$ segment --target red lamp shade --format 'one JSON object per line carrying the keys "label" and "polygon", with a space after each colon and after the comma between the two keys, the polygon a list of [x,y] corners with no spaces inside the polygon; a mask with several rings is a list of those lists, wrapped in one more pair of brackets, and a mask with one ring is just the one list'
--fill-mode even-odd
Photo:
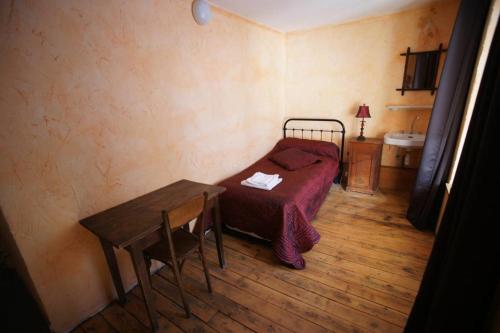
{"label": "red lamp shade", "polygon": [[369,107],[364,104],[361,107],[360,105],[357,113],[355,117],[358,118],[371,118],[369,111]]}
{"label": "red lamp shade", "polygon": [[360,134],[357,139],[359,141],[364,141],[365,139],[364,134],[363,136],[364,126],[365,121],[364,118],[371,118],[369,111],[369,107],[364,104],[361,107],[360,105],[357,113],[355,117],[358,118],[362,118],[361,123],[361,127]]}

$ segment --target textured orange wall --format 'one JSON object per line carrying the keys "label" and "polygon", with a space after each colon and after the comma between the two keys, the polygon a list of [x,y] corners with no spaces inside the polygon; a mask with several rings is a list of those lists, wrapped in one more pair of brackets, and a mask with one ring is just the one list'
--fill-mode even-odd
{"label": "textured orange wall", "polygon": [[[359,136],[359,120],[354,118],[358,106],[363,103],[369,105],[372,118],[367,120],[364,136],[381,137],[388,131],[409,131],[412,120],[419,114],[422,118],[416,122],[416,130],[425,132],[431,111],[414,110],[410,111],[389,111],[384,106],[391,104],[432,104],[434,97],[428,92],[408,92],[403,96],[394,89],[401,87],[405,57],[399,56],[408,46],[415,50],[425,50],[436,49],[442,43],[447,46],[457,11],[458,1],[448,1],[413,10],[343,24],[287,34],[287,41],[286,114],[290,116],[331,117],[341,119],[345,123],[348,136]],[[394,147],[384,146],[383,165],[400,165]]]}
{"label": "textured orange wall", "polygon": [[[55,330],[59,332],[67,330],[110,301],[114,292],[102,252],[96,238],[77,224],[79,219],[182,178],[213,183],[243,168],[268,151],[280,136],[284,112],[285,41],[283,35],[217,10],[211,23],[203,27],[197,26],[190,15],[190,0],[127,1],[41,1],[0,1],[0,153],[0,205]],[[125,283],[130,286],[135,281],[128,254],[121,252],[119,258]]]}

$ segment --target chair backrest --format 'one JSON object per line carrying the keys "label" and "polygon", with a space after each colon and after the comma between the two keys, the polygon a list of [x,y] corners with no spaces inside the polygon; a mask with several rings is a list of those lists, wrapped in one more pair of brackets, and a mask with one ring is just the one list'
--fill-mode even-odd
{"label": "chair backrest", "polygon": [[179,227],[188,223],[192,220],[199,217],[202,213],[204,208],[205,202],[205,197],[203,194],[198,196],[191,199],[187,202],[178,207],[166,212],[168,216],[168,220],[170,225],[170,228],[174,229]]}
{"label": "chair backrest", "polygon": [[204,217],[204,212],[208,195],[209,194],[205,192],[202,194],[192,198],[188,201],[181,205],[169,211],[163,211],[162,213],[165,227],[171,230],[176,229],[183,226],[187,224],[194,219],[197,219],[197,227],[204,229],[203,223]]}
{"label": "chair backrest", "polygon": [[208,195],[206,192],[201,195],[194,197],[180,206],[170,210],[171,211],[162,211],[163,225],[163,232],[169,247],[172,262],[177,262],[177,256],[175,252],[175,248],[172,234],[173,230],[187,225],[191,221],[196,218],[196,224],[200,231],[199,236],[200,247],[204,241],[204,214]]}

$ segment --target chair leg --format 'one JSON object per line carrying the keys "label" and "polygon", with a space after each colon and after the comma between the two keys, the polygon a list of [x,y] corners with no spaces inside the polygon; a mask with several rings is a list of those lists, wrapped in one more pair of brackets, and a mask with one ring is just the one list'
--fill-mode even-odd
{"label": "chair leg", "polygon": [[206,280],[209,293],[212,293],[212,289],[209,271],[206,263],[203,246],[201,245],[200,244],[199,250],[199,254],[204,270]]}
{"label": "chair leg", "polygon": [[178,263],[174,261],[172,262],[172,266],[174,273],[174,274],[179,290],[184,306],[187,318],[189,318],[191,314],[191,311],[185,295],[178,265]]}
{"label": "chair leg", "polygon": [[182,273],[182,272],[184,265],[186,261],[186,258],[183,258],[179,263],[179,269],[181,275]]}
{"label": "chair leg", "polygon": [[151,288],[153,288],[151,274],[151,269],[152,263],[151,258],[147,257],[149,256],[144,255],[144,258],[147,266],[148,276],[149,281]]}

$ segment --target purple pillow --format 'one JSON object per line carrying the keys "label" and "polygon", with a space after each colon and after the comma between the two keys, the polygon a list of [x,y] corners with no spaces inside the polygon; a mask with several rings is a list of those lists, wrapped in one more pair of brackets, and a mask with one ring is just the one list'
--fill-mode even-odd
{"label": "purple pillow", "polygon": [[279,141],[275,146],[274,151],[281,151],[290,148],[297,148],[305,152],[321,156],[329,157],[338,161],[339,159],[339,149],[336,144],[330,142],[314,140],[310,140],[294,138],[284,138]]}
{"label": "purple pillow", "polygon": [[315,163],[322,159],[317,155],[306,152],[296,148],[289,148],[273,154],[269,157],[270,160],[282,167],[286,169],[291,171],[296,170]]}

